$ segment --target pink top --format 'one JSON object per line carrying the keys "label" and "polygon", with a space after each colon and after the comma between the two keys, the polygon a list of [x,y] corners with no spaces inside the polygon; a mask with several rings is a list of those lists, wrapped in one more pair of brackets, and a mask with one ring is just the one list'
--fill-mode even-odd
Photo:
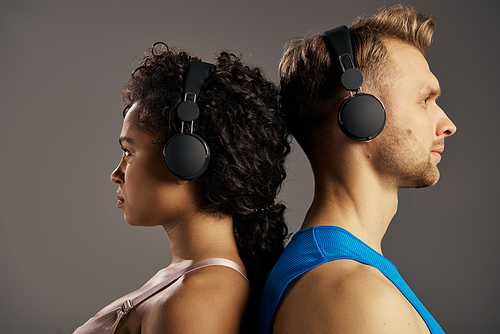
{"label": "pink top", "polygon": [[209,266],[223,266],[231,268],[240,273],[248,281],[246,274],[240,266],[233,261],[221,258],[210,258],[195,263],[169,276],[163,282],[146,289],[146,285],[136,291],[136,297],[129,299],[123,297],[112,303],[103,309],[81,326],[74,331],[73,334],[113,334],[119,322],[123,316],[129,313],[132,308],[168,286],[182,276],[197,269]]}

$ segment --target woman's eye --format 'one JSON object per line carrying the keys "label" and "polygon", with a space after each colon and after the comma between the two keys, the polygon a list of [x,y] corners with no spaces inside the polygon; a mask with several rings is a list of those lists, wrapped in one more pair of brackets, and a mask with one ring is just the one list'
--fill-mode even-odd
{"label": "woman's eye", "polygon": [[123,149],[123,156],[126,157],[130,156],[130,151],[129,151],[125,149]]}

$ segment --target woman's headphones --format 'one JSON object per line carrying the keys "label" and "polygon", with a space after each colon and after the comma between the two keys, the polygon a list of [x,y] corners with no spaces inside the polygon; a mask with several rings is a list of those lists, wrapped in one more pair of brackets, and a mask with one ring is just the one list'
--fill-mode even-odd
{"label": "woman's headphones", "polygon": [[384,127],[386,119],[386,115],[384,107],[381,101],[373,95],[362,93],[361,88],[363,81],[363,77],[360,71],[354,67],[352,44],[349,30],[345,25],[328,31],[323,33],[324,40],[330,53],[332,64],[335,58],[339,60],[343,73],[341,77],[341,83],[344,88],[350,92],[351,96],[344,101],[340,107],[338,114],[338,119],[339,127],[346,136],[354,140],[361,141],[365,141],[373,139],[381,133]]}
{"label": "woman's headphones", "polygon": [[206,170],[208,166],[210,157],[210,151],[208,146],[204,139],[194,133],[194,121],[198,119],[199,115],[199,110],[196,101],[198,95],[213,66],[214,65],[198,61],[191,61],[188,67],[184,88],[184,101],[177,107],[177,114],[182,122],[181,128],[181,132],[170,139],[164,147],[163,151],[164,161],[169,171],[178,178],[184,180],[192,180],[201,176]]}

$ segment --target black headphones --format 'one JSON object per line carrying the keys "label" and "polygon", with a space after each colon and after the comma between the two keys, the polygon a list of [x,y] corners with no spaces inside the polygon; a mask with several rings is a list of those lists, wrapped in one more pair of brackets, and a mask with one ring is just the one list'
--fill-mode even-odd
{"label": "black headphones", "polygon": [[362,93],[361,88],[363,81],[363,77],[360,71],[354,67],[352,44],[349,30],[345,25],[325,32],[324,31],[323,36],[333,62],[336,57],[339,60],[343,73],[341,77],[341,85],[352,94],[344,101],[341,106],[338,113],[338,119],[339,127],[346,136],[354,140],[361,141],[366,141],[374,138],[380,134],[384,127],[386,119],[386,115],[384,107],[381,101],[373,95]]}
{"label": "black headphones", "polygon": [[194,121],[198,119],[199,115],[199,109],[196,103],[196,99],[213,66],[214,65],[198,61],[191,61],[188,68],[184,85],[184,101],[177,107],[177,114],[182,122],[181,133],[174,136],[168,141],[163,150],[164,161],[169,171],[178,178],[184,180],[192,180],[201,176],[206,170],[208,166],[210,155],[210,151],[206,142],[199,136],[193,132],[194,128]]}

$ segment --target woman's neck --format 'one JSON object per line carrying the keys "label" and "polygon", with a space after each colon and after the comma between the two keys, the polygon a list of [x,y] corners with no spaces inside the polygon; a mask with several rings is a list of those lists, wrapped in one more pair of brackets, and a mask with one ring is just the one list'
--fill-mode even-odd
{"label": "woman's neck", "polygon": [[188,260],[195,262],[208,258],[220,257],[232,260],[242,265],[239,255],[233,229],[233,221],[232,216],[228,214],[214,215],[203,213],[199,213],[179,222],[173,226],[164,226],[168,236],[173,259],[172,263],[176,263]]}

